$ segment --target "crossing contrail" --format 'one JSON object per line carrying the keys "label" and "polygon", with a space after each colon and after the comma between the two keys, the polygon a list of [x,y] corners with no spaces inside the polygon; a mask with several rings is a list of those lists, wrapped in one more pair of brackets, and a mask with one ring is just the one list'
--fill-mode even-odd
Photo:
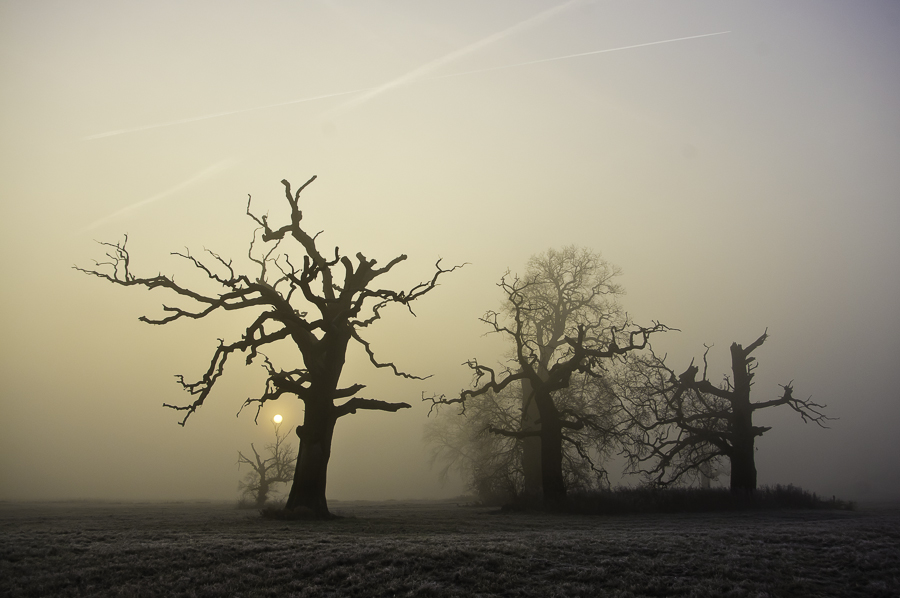
{"label": "crossing contrail", "polygon": [[[487,38],[433,61],[383,85],[319,95],[277,103],[230,111],[226,111],[176,120],[111,131],[87,136],[84,140],[91,140],[216,118],[330,98],[354,94],[365,94],[359,98],[336,107],[333,112],[360,104],[387,90],[415,80],[433,80],[507,69],[542,63],[670,43],[728,34],[732,31],[715,32],[643,43],[559,56],[499,66],[440,75],[421,76],[467,53],[488,44]],[[505,32],[508,36],[512,29],[518,28],[529,21],[525,21],[496,35],[500,35]],[[550,10],[561,10],[560,6]],[[547,11],[533,18],[545,15]]]}
{"label": "crossing contrail", "polygon": [[427,75],[437,69],[456,60],[517,33],[532,28],[575,5],[583,2],[583,0],[569,0],[569,1],[546,10],[498,32],[492,34],[420,66],[388,82],[373,88],[329,111],[325,117],[360,105],[389,90],[411,82],[417,79],[423,79]]}
{"label": "crossing contrail", "polygon": [[97,228],[107,223],[118,219],[138,209],[165,198],[178,192],[188,187],[193,184],[235,164],[237,160],[229,158],[212,165],[196,173],[187,179],[162,192],[127,206],[80,229],[76,234],[81,234]]}
{"label": "crossing contrail", "polygon": [[506,69],[542,63],[612,52],[681,41],[721,35],[731,33],[731,31],[722,31],[720,32],[711,33],[675,38],[606,49],[566,55],[499,66],[429,77],[428,79],[439,79],[459,76]]}

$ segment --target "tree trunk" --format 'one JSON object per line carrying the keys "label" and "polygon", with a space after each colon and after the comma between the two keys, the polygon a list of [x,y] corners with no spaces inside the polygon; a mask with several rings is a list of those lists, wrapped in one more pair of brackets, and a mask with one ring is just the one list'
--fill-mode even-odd
{"label": "tree trunk", "polygon": [[757,471],[755,465],[755,439],[752,427],[752,413],[748,399],[746,405],[739,405],[737,401],[733,404],[733,425],[732,429],[733,437],[730,455],[731,468],[730,487],[732,492],[751,493],[756,490],[757,482]]}
{"label": "tree trunk", "polygon": [[256,500],[256,504],[257,508],[263,507],[267,499],[269,488],[268,482],[265,476],[264,471],[260,475],[260,482],[257,494]]}
{"label": "tree trunk", "polygon": [[[292,486],[286,506],[288,510],[303,508],[309,509],[315,517],[325,519],[331,518],[326,499],[327,468],[330,457],[334,429],[337,419],[334,400],[345,359],[347,347],[351,334],[349,326],[331,328],[314,347],[304,354],[304,362],[310,372],[310,384],[307,396],[304,400],[304,423],[296,429],[300,440],[298,457]],[[337,318],[324,318],[334,322]],[[339,311],[347,308],[338,306]]]}
{"label": "tree trunk", "polygon": [[309,509],[315,517],[325,519],[332,517],[327,506],[326,494],[327,468],[330,455],[334,428],[336,421],[330,401],[323,405],[318,405],[312,401],[307,401],[303,425],[296,429],[300,442],[293,483],[286,506],[288,510],[303,508]]}
{"label": "tree trunk", "polygon": [[554,418],[542,417],[541,432],[541,477],[543,492],[543,502],[546,507],[553,509],[559,508],[566,502],[566,489],[562,466],[563,453],[562,448],[562,432],[558,417]]}
{"label": "tree trunk", "polygon": [[566,489],[562,466],[563,455],[562,444],[562,428],[559,414],[550,393],[543,393],[539,391],[534,394],[534,400],[540,412],[540,422],[541,480],[543,495],[543,502],[546,507],[553,509],[561,507],[566,500]]}
{"label": "tree trunk", "polygon": [[698,467],[700,480],[699,479],[701,489],[708,490],[711,488],[711,482],[714,474],[712,466],[709,462],[705,462]]}
{"label": "tree trunk", "polygon": [[[522,467],[523,471],[523,491],[526,496],[538,497],[541,493],[542,483],[542,469],[541,440],[539,436],[531,436],[523,439]],[[533,391],[530,381],[526,379],[522,381],[522,412],[521,431],[537,431],[541,428],[539,422],[540,417],[536,403],[533,396]]]}
{"label": "tree trunk", "polygon": [[736,450],[731,456],[731,469],[730,488],[733,493],[738,493],[751,494],[756,490],[757,484],[757,471],[755,466],[754,449],[752,442],[749,449]]}
{"label": "tree trunk", "polygon": [[754,442],[755,438],[752,421],[752,407],[750,401],[750,394],[752,375],[749,369],[750,360],[747,359],[747,354],[739,344],[733,343],[731,347],[734,386],[732,402],[733,419],[731,429],[732,435],[732,451],[730,455],[731,467],[731,491],[737,493],[753,493],[757,488],[757,473],[755,465],[755,451]]}

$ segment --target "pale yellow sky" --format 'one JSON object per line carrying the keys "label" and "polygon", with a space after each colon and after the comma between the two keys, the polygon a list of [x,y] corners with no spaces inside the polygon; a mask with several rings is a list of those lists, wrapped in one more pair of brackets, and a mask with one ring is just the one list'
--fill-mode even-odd
{"label": "pale yellow sky", "polygon": [[[178,415],[159,405],[186,400],[172,376],[202,374],[219,336],[239,333],[241,319],[220,319],[152,327],[137,322],[170,297],[106,285],[70,270],[102,255],[92,239],[115,241],[128,232],[135,268],[147,274],[182,272],[168,253],[188,246],[242,259],[253,227],[244,214],[248,194],[275,214],[283,197],[280,181],[320,177],[303,195],[305,219],[327,245],[385,260],[405,252],[411,257],[393,276],[399,286],[429,276],[435,259],[472,263],[416,306],[416,320],[398,310],[370,335],[377,350],[412,371],[436,374],[427,383],[396,381],[353,357],[344,380],[368,382],[367,396],[415,403],[400,414],[365,413],[340,421],[330,471],[330,498],[399,498],[453,494],[429,469],[421,437],[427,409],[417,401],[422,392],[453,392],[469,382],[465,358],[495,359],[502,350],[475,320],[501,301],[493,285],[506,268],[521,269],[531,254],[572,243],[596,249],[624,270],[625,305],[637,321],[657,319],[683,331],[658,342],[678,366],[714,342],[713,368],[722,374],[729,343],[753,341],[767,326],[772,337],[760,351],[756,399],[771,398],[789,380],[840,418],[829,431],[803,425],[791,411],[761,415],[759,423],[775,427],[758,442],[760,483],[787,483],[855,498],[900,495],[900,400],[891,374],[900,357],[900,240],[900,110],[900,7],[894,2],[584,2],[518,1],[431,3],[391,1],[223,2],[0,2],[0,198],[3,342],[0,366],[0,497],[236,498],[236,452],[271,432],[236,411],[245,397],[258,393],[263,369],[234,364],[207,405],[181,430]],[[283,401],[263,412],[267,419],[278,410],[294,426],[300,404]]]}

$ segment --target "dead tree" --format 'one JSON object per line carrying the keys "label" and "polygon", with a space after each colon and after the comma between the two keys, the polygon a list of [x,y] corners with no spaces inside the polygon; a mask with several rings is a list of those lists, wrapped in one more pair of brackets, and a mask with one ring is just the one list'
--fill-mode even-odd
{"label": "dead tree", "polygon": [[239,451],[238,466],[247,465],[251,468],[244,481],[239,483],[239,487],[245,497],[250,498],[259,509],[264,506],[273,485],[292,481],[293,473],[296,463],[296,454],[292,455],[293,448],[290,444],[285,442],[288,434],[280,432],[280,424],[273,424],[275,432],[275,441],[266,445],[264,451],[267,456],[263,458],[255,448],[254,443],[250,445],[253,452],[253,460]]}
{"label": "dead tree", "polygon": [[[608,364],[647,346],[651,334],[669,329],[656,321],[649,327],[635,326],[619,309],[612,298],[622,291],[611,280],[618,272],[595,253],[572,246],[559,251],[551,250],[532,259],[525,277],[504,275],[498,285],[505,295],[504,310],[487,312],[481,319],[495,333],[506,335],[514,347],[512,362],[498,371],[473,359],[464,364],[474,372],[473,389],[463,390],[454,399],[443,396],[424,397],[434,405],[461,403],[464,411],[467,401],[493,393],[501,393],[512,384],[521,385],[523,392],[522,424],[514,429],[491,427],[493,433],[521,440],[537,438],[540,461],[540,486],[545,506],[559,507],[565,500],[567,491],[563,466],[564,442],[579,447],[573,433],[586,428],[600,429],[602,425],[594,414],[567,407],[559,401],[559,391],[568,388],[580,376],[602,379]],[[527,480],[529,464],[526,444],[523,470]]]}
{"label": "dead tree", "polygon": [[[287,504],[287,509],[307,508],[317,517],[329,517],[325,494],[327,470],[335,425],[339,418],[365,410],[394,412],[411,406],[404,402],[390,402],[357,396],[364,384],[341,385],[340,380],[349,344],[360,344],[374,367],[391,369],[399,377],[423,379],[400,370],[391,362],[380,362],[360,331],[381,319],[383,309],[392,304],[404,305],[412,314],[411,303],[436,287],[439,277],[458,268],[443,269],[438,259],[432,278],[403,291],[375,287],[375,281],[408,257],[403,254],[376,268],[376,261],[357,252],[355,262],[336,247],[331,257],[321,253],[316,243],[320,233],[311,236],[301,225],[300,193],[316,179],[315,175],[292,194],[290,182],[282,180],[290,212],[288,222],[277,228],[266,217],[253,214],[249,197],[246,213],[258,226],[250,243],[248,255],[256,270],[254,274],[238,273],[231,262],[208,250],[205,261],[188,253],[172,253],[189,263],[221,290],[211,295],[177,284],[172,276],[141,277],[132,272],[130,257],[126,249],[127,235],[121,243],[106,243],[108,261],[95,262],[95,269],[75,268],[118,285],[165,289],[195,305],[190,310],[163,304],[163,318],[140,317],[143,322],[160,325],[181,319],[199,319],[217,311],[245,310],[249,324],[240,338],[229,342],[220,339],[206,371],[197,381],[188,382],[180,375],[175,378],[195,399],[186,405],[163,405],[185,413],[181,425],[203,404],[223,374],[227,358],[234,352],[244,352],[247,365],[259,358],[262,347],[282,341],[293,343],[302,357],[302,367],[285,370],[276,368],[267,357],[263,364],[269,376],[260,397],[247,399],[241,407],[257,404],[257,416],[264,403],[291,394],[304,402],[304,421],[296,430],[300,443],[292,485]],[[300,258],[290,256],[281,246],[292,242],[299,246]]]}
{"label": "dead tree", "polygon": [[769,336],[765,333],[746,348],[736,342],[731,345],[731,377],[726,376],[722,385],[716,386],[707,379],[707,349],[703,357],[704,367],[701,380],[697,379],[699,368],[692,363],[680,376],[665,365],[664,359],[652,357],[632,362],[628,369],[627,380],[617,386],[629,429],[626,450],[632,470],[646,474],[655,485],[665,486],[676,483],[685,476],[696,475],[700,467],[723,458],[730,462],[730,487],[733,492],[754,492],[757,486],[757,472],[755,464],[755,439],[768,431],[770,427],[753,425],[753,414],[758,410],[785,405],[799,413],[804,422],[812,422],[823,428],[829,419],[822,411],[825,406],[808,399],[798,399],[793,396],[792,382],[782,386],[783,394],[778,398],[756,403],[750,401],[751,386],[757,364],[751,355]]}

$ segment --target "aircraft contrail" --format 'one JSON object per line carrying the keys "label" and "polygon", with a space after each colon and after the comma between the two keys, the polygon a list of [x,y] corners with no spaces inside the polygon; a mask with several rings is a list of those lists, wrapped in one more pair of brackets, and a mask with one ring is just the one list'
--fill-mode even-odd
{"label": "aircraft contrail", "polygon": [[[434,61],[384,85],[326,94],[249,108],[221,112],[131,128],[115,130],[88,136],[84,140],[90,140],[210,119],[329,98],[359,93],[368,93],[365,97],[352,103],[355,105],[400,84],[413,80],[421,69],[434,65],[430,70],[448,62],[447,57],[457,53],[451,53],[441,59]],[[499,70],[611,52],[727,34],[732,31],[717,32],[655,41],[567,55],[462,72],[422,77],[419,80],[433,80]],[[334,110],[351,105],[346,103]],[[486,40],[481,40],[478,44],[482,44]],[[521,23],[513,27],[520,27]],[[472,49],[471,45],[466,47]]]}
{"label": "aircraft contrail", "polygon": [[549,9],[516,24],[419,67],[393,80],[379,86],[334,93],[245,109],[221,112],[137,127],[115,130],[88,136],[84,140],[90,140],[170,126],[242,113],[351,94],[362,93],[360,97],[332,109],[329,114],[359,105],[388,90],[421,77],[439,67],[517,32],[534,26],[584,0],[569,0],[569,1]]}
{"label": "aircraft contrail", "polygon": [[327,112],[326,116],[360,105],[391,89],[423,77],[440,67],[516,33],[533,27],[577,4],[581,3],[585,0],[569,0],[569,1],[546,10],[500,31],[483,38],[418,67],[382,85],[372,88],[361,95],[346,102]]}
{"label": "aircraft contrail", "polygon": [[670,39],[631,45],[567,55],[493,67],[435,76],[430,77],[427,79],[439,79],[480,73],[554,61],[612,52],[636,48],[656,45],[726,34],[731,32],[731,30]]}
{"label": "aircraft contrail", "polygon": [[147,130],[227,116],[306,102],[368,91],[373,88],[363,88],[354,90],[326,94],[294,100],[242,109],[221,112],[159,123],[124,129],[120,129],[92,135],[84,137],[85,140],[90,140]]}
{"label": "aircraft contrail", "polygon": [[79,230],[76,234],[81,234],[99,227],[109,222],[117,219],[133,211],[172,195],[188,187],[193,184],[235,164],[238,160],[231,158],[221,161],[198,172],[187,179],[164,191],[146,199],[136,202],[94,222],[87,226]]}

